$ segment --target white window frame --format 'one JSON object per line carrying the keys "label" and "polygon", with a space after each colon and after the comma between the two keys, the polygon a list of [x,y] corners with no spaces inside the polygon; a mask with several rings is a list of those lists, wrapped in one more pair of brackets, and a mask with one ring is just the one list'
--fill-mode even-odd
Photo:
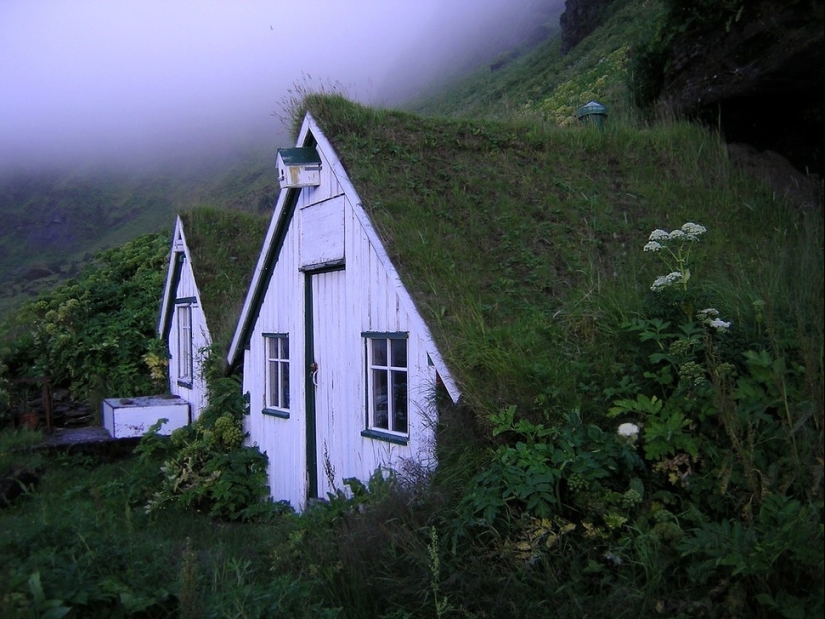
{"label": "white window frame", "polygon": [[193,383],[194,352],[193,349],[193,329],[192,318],[193,314],[191,301],[187,300],[181,300],[176,303],[177,339],[177,382],[179,386],[191,388]]}
{"label": "white window frame", "polygon": [[[409,436],[410,426],[409,349],[409,334],[404,332],[374,333],[369,332],[362,334],[365,339],[366,355],[366,431],[362,434],[373,438],[402,439],[404,443]],[[394,378],[400,378],[403,374],[404,404],[403,425],[399,424],[397,405],[398,398],[395,392],[399,385]],[[393,347],[403,343],[404,350],[404,365],[394,364]],[[374,356],[375,344],[384,343],[385,363],[376,362]],[[386,394],[379,392],[381,386],[377,380],[379,376],[384,376],[383,383],[386,387]],[[386,423],[383,419],[385,406],[386,408]]]}
{"label": "white window frame", "polygon": [[265,333],[264,338],[264,350],[265,368],[263,413],[277,417],[288,418],[291,402],[291,391],[290,387],[291,375],[290,368],[289,335],[285,333]]}

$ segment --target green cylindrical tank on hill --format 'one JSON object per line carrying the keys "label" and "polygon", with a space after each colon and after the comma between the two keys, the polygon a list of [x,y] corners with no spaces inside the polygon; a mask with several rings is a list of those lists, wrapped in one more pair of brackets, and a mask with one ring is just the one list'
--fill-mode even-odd
{"label": "green cylindrical tank on hill", "polygon": [[590,102],[578,109],[576,113],[578,119],[583,123],[588,124],[592,124],[598,128],[601,129],[607,116],[607,108],[603,105],[595,101],[590,101]]}

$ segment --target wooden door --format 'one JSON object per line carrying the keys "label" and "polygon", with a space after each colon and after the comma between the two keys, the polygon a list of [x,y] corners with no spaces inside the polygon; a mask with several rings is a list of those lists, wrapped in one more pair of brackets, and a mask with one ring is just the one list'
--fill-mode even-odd
{"label": "wooden door", "polygon": [[346,310],[345,270],[338,269],[307,273],[307,307],[311,314],[307,319],[307,361],[308,365],[307,440],[308,498],[326,498],[327,494],[342,486],[343,453],[348,432],[347,407],[348,380],[352,379],[348,361],[348,318]]}

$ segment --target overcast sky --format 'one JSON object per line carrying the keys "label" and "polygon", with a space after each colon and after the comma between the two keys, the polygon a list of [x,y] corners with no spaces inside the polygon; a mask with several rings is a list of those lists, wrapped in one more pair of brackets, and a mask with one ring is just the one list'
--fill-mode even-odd
{"label": "overcast sky", "polygon": [[442,68],[461,58],[472,41],[489,39],[490,27],[504,29],[521,8],[537,4],[537,0],[0,0],[0,171],[13,166],[83,160],[92,156],[108,160],[216,148],[257,138],[281,142],[287,139],[280,121],[274,116],[292,84],[316,85],[340,84],[351,98],[370,104],[393,104],[393,78],[401,76],[412,90],[446,70]]}

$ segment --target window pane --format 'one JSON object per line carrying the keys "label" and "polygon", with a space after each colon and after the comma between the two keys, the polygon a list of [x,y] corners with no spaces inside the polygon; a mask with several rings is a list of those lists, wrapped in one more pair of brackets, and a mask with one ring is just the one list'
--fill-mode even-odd
{"label": "window pane", "polygon": [[387,339],[371,339],[372,351],[372,365],[379,366],[387,366]]}
{"label": "window pane", "polygon": [[281,359],[289,359],[289,341],[287,337],[282,337],[284,338],[279,338],[281,343]]}
{"label": "window pane", "polygon": [[278,357],[277,339],[269,337],[266,338],[267,344],[267,353],[268,359],[274,359]]}
{"label": "window pane", "polygon": [[278,402],[278,372],[277,363],[271,361],[267,363],[268,372],[267,381],[267,406],[277,406]]}
{"label": "window pane", "polygon": [[392,376],[393,410],[393,425],[392,429],[397,432],[407,432],[407,372],[393,371]]}
{"label": "window pane", "polygon": [[190,306],[180,306],[178,309],[178,378],[186,380],[190,378],[192,359],[192,349],[191,310]]}
{"label": "window pane", "polygon": [[[289,409],[289,366],[288,362],[281,362],[281,407],[285,409]],[[282,340],[286,342],[286,339]]]}
{"label": "window pane", "polygon": [[391,342],[391,357],[392,361],[391,365],[394,367],[407,367],[407,339],[393,339]]}
{"label": "window pane", "polygon": [[379,428],[388,429],[388,395],[387,372],[383,370],[373,370],[373,392],[372,396],[373,408],[373,426]]}

